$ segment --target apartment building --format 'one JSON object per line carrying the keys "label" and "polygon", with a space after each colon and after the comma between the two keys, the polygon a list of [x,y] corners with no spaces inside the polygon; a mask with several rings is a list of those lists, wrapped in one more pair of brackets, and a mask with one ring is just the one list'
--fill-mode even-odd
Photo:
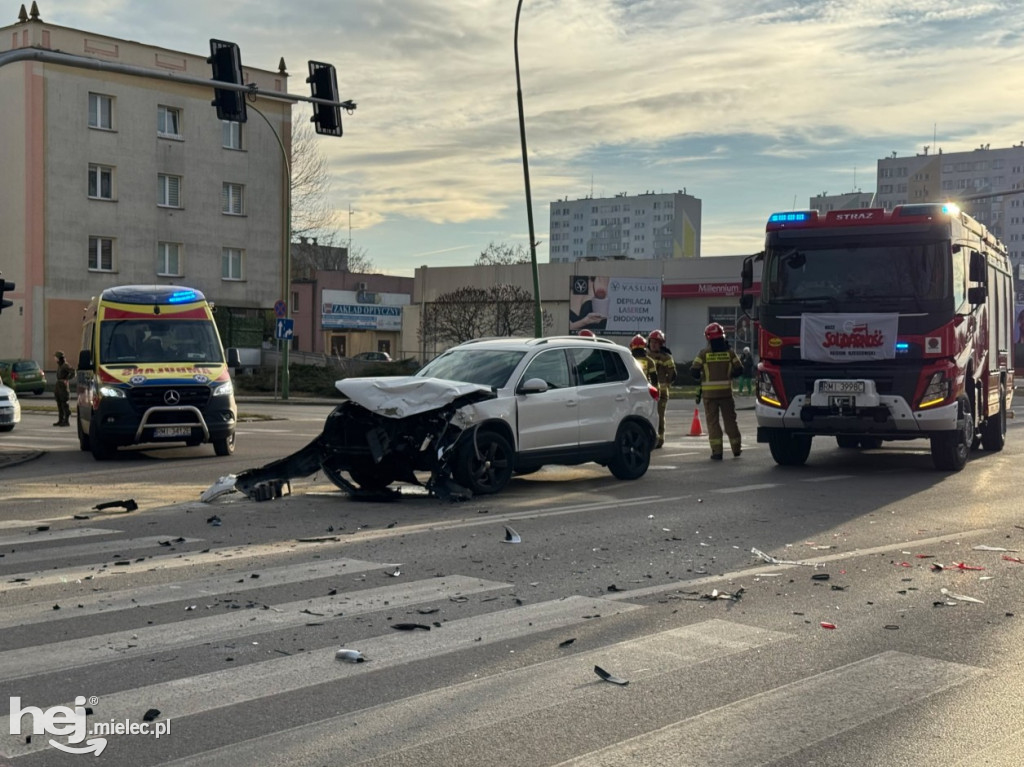
{"label": "apartment building", "polygon": [[647,192],[633,196],[623,193],[611,198],[583,198],[572,201],[565,199],[550,203],[549,245],[549,261],[553,263],[587,260],[667,260],[700,257],[701,201],[682,190],[674,193],[659,193]]}
{"label": "apartment building", "polygon": [[[210,86],[159,79],[148,72],[207,79],[212,77],[206,54],[182,52],[44,22],[34,2],[30,15],[22,6],[17,23],[0,28],[0,163],[6,179],[0,190],[0,271],[15,284],[14,305],[1,316],[0,357],[26,356],[52,367],[53,349],[62,348],[74,359],[80,344],[82,308],[101,289],[118,284],[183,284],[200,289],[217,305],[217,318],[226,344],[258,347],[262,339],[262,312],[283,296],[286,231],[286,176],[282,150],[275,133],[290,147],[291,103],[265,98],[250,101],[249,121],[243,124],[218,120]],[[287,72],[244,68],[245,81],[256,83],[262,92],[287,93]],[[58,52],[97,63],[93,68],[51,62],[37,52]],[[132,73],[103,69],[112,64]]]}
{"label": "apartment building", "polygon": [[957,201],[965,211],[984,224],[1006,245],[1017,272],[1016,278],[1018,301],[1024,299],[1024,168],[1024,142],[1010,147],[992,149],[988,143],[970,151],[955,152],[931,151],[929,146],[915,156],[899,157],[894,151],[890,157],[879,159],[877,165],[877,205],[890,209],[898,204],[948,200]]}

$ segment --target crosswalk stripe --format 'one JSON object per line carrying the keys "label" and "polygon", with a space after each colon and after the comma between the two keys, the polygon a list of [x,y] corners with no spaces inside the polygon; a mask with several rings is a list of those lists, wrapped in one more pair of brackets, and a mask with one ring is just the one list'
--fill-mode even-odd
{"label": "crosswalk stripe", "polygon": [[[851,664],[779,687],[611,746],[561,763],[558,767],[617,767],[624,764],[665,765],[665,755],[675,755],[681,758],[672,764],[718,767],[775,762],[824,739],[831,738],[902,707],[965,682],[982,673],[984,669],[889,650]],[[711,729],[726,733],[744,733],[742,738],[708,738]]]}
{"label": "crosswalk stripe", "polygon": [[[385,568],[382,563],[343,558],[266,568],[257,570],[237,569],[227,574],[173,583],[131,587],[127,582],[115,584],[124,588],[118,592],[106,588],[101,592],[78,594],[67,600],[55,600],[63,603],[62,610],[53,610],[54,600],[6,606],[0,616],[0,629],[24,625],[68,619],[68,607],[76,617],[206,598],[225,592],[235,594],[277,586],[361,573]],[[258,573],[259,579],[251,578]]]}
{"label": "crosswalk stripe", "polygon": [[140,550],[165,547],[165,542],[173,542],[177,545],[202,542],[202,538],[188,538],[178,541],[175,536],[164,535],[106,541],[99,541],[90,543],[21,551],[9,553],[0,561],[5,565],[19,566],[37,561],[50,561],[56,556],[69,558],[107,555],[114,554],[133,559],[139,555],[134,552]]}
{"label": "crosswalk stripe", "polygon": [[[579,596],[569,597],[451,621],[434,631],[397,632],[360,641],[358,648],[372,661],[358,664],[340,662],[334,658],[335,647],[300,652],[292,655],[105,695],[94,705],[97,720],[124,720],[150,708],[154,701],[160,701],[162,716],[172,719],[185,717],[278,694],[338,680],[380,669],[582,623],[597,614],[605,617],[646,608]],[[0,721],[0,753],[13,757],[49,747],[41,737],[28,744],[10,735],[9,716]],[[50,705],[45,702],[32,701],[32,706]]]}
{"label": "crosswalk stripe", "polygon": [[42,531],[36,530],[22,534],[8,535],[0,535],[0,547],[5,549],[11,546],[39,543],[45,543],[72,538],[119,534],[121,530],[82,527],[84,528],[72,528],[57,530],[46,530]]}
{"label": "crosswalk stripe", "polygon": [[440,740],[519,717],[522,713],[567,705],[583,709],[583,701],[605,693],[591,669],[597,663],[630,677],[631,685],[687,667],[718,660],[790,638],[785,634],[714,619],[468,682],[231,745],[169,763],[166,767],[240,767],[256,764],[268,753],[273,753],[275,767],[291,767],[322,763],[316,759],[326,753],[335,754],[339,764],[355,761],[348,756],[358,754],[359,761],[382,758],[395,749],[413,749],[422,742]]}
{"label": "crosswalk stripe", "polygon": [[412,604],[507,588],[513,585],[464,576],[454,575],[402,584],[378,587],[279,604],[269,608],[230,609],[219,614],[163,625],[147,626],[106,634],[0,652],[0,680],[9,681],[40,674],[129,658],[199,644],[223,641],[241,635],[251,635],[305,624],[322,617],[324,621],[386,609],[396,609]]}

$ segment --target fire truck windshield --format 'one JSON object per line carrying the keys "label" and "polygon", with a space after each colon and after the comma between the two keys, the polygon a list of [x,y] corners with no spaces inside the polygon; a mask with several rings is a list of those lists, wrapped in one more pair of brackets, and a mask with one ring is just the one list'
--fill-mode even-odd
{"label": "fire truck windshield", "polygon": [[766,253],[764,270],[765,300],[768,304],[825,302],[834,311],[907,301],[918,307],[924,302],[935,308],[938,303],[947,303],[951,295],[952,275],[950,247],[948,242],[911,243],[873,242],[845,242],[839,247],[835,241],[821,239],[799,243],[799,247],[769,247]]}

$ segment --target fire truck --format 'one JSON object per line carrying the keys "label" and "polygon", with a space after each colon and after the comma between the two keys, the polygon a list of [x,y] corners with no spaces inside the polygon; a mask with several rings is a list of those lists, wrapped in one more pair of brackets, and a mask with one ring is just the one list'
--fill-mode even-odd
{"label": "fire truck", "polygon": [[[945,471],[961,471],[974,447],[994,452],[1003,449],[1013,392],[1014,297],[1011,268],[1006,249],[985,227],[952,204],[931,203],[824,213],[810,210],[775,213],[767,220],[765,250],[743,260],[741,307],[746,314],[756,307],[759,356],[756,406],[757,442],[767,444],[778,465],[802,465],[807,461],[814,436],[834,438],[840,448],[875,449],[892,440],[928,439],[935,468]],[[762,261],[760,288],[754,288],[754,261]]]}

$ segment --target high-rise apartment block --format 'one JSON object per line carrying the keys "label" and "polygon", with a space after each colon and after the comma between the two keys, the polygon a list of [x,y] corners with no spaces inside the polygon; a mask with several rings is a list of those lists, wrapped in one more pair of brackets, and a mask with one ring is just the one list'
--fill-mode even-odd
{"label": "high-rise apartment block", "polygon": [[587,260],[664,260],[700,257],[701,201],[683,191],[673,193],[647,193],[631,196],[624,193],[611,198],[586,198],[570,201],[566,199],[550,203],[549,258],[551,263]]}

